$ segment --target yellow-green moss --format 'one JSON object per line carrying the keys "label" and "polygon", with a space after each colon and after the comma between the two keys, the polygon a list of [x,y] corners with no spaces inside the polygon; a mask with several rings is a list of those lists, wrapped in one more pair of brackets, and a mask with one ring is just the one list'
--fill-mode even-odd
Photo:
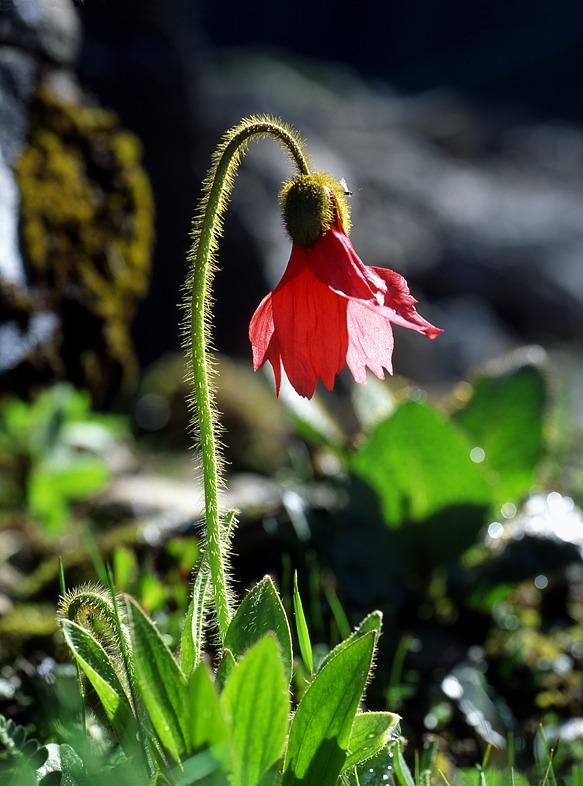
{"label": "yellow-green moss", "polygon": [[55,634],[57,630],[54,605],[46,604],[21,604],[17,603],[9,613],[0,618],[0,657],[13,656],[22,653],[24,643],[33,639],[49,638]]}
{"label": "yellow-green moss", "polygon": [[[85,351],[76,353],[84,366],[88,384],[97,383],[109,361],[123,370],[133,365],[133,353],[129,332],[137,300],[147,291],[153,243],[153,201],[148,178],[141,165],[141,145],[135,136],[122,128],[116,115],[108,110],[62,101],[45,86],[40,88],[31,110],[29,141],[15,165],[21,195],[20,218],[21,243],[33,285],[41,291],[47,306],[59,314],[65,302],[73,301],[81,307],[75,313],[86,313],[93,323],[87,332],[88,344]],[[91,342],[92,332],[98,345]]]}

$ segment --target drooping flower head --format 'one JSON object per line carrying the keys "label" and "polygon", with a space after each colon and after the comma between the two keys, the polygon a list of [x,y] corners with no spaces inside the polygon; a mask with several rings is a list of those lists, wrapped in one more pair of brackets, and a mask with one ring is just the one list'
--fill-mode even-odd
{"label": "drooping flower head", "polygon": [[389,269],[364,265],[356,253],[348,236],[349,216],[344,190],[336,180],[327,174],[317,173],[295,177],[285,184],[280,197],[284,222],[292,241],[292,251],[285,273],[275,289],[264,298],[252,317],[249,330],[255,371],[268,361],[272,364],[278,395],[280,390],[282,366],[294,390],[304,397],[311,399],[319,378],[330,391],[336,376],[347,364],[356,382],[366,383],[366,367],[370,368],[377,377],[383,379],[385,369],[392,374],[393,333],[391,323],[412,329],[434,340],[442,331],[418,315],[405,278]]}

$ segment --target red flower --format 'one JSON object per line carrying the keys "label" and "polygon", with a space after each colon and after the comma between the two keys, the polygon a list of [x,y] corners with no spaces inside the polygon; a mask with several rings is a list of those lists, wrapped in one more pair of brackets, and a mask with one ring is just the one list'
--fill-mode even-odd
{"label": "red flower", "polygon": [[392,374],[393,333],[391,323],[413,329],[433,340],[442,332],[420,316],[415,309],[416,300],[411,296],[405,278],[390,269],[365,266],[356,253],[335,209],[335,219],[329,229],[307,248],[294,241],[287,269],[277,287],[263,299],[252,318],[249,331],[253,352],[254,371],[270,360],[274,371],[277,395],[280,389],[282,365],[291,384],[300,395],[311,399],[319,378],[330,391],[333,387],[335,376],[347,364],[356,382],[366,383],[366,366],[380,379],[384,378],[384,368]]}

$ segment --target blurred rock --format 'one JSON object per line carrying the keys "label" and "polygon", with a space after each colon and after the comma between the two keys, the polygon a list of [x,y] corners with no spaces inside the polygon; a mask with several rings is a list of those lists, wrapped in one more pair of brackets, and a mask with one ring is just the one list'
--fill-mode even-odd
{"label": "blurred rock", "polygon": [[3,0],[0,10],[0,40],[3,45],[11,46],[35,56],[39,55],[59,64],[70,65],[77,54],[80,43],[80,27],[79,20],[71,0],[29,0],[25,3],[17,0]]}
{"label": "blurred rock", "polygon": [[28,107],[36,89],[39,65],[50,59],[54,69],[56,64],[66,67],[71,65],[80,45],[80,27],[78,18],[69,0],[32,0],[26,3],[5,1],[0,6],[0,183],[2,198],[0,202],[0,274],[4,280],[21,283],[25,280],[24,268],[18,246],[18,190],[12,168],[15,159],[25,144],[28,125]]}

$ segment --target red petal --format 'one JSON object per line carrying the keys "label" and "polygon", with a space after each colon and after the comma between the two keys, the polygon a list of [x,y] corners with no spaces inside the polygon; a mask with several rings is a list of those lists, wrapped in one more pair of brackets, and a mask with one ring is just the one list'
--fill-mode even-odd
{"label": "red petal", "polygon": [[272,304],[272,296],[270,292],[262,301],[251,319],[249,330],[249,336],[252,346],[254,371],[257,371],[268,359],[273,368],[276,386],[276,394],[279,395],[281,383],[281,352],[273,321]]}
{"label": "red petal", "polygon": [[361,383],[366,383],[366,367],[370,368],[377,377],[384,379],[384,368],[392,375],[392,355],[394,343],[392,329],[388,316],[384,315],[382,309],[375,309],[353,300],[348,303],[347,314],[347,321],[349,337],[349,344],[347,354],[347,363],[356,382]]}
{"label": "red petal", "polygon": [[321,237],[309,248],[304,250],[309,268],[318,279],[330,288],[347,297],[360,299],[371,304],[381,305],[385,287],[382,279],[377,276],[373,268],[367,267],[360,259],[356,253],[348,236],[337,225],[333,225],[327,233]]}
{"label": "red petal", "polygon": [[375,274],[382,279],[386,288],[382,312],[394,323],[421,333],[432,340],[444,331],[434,326],[418,314],[415,308],[417,300],[411,295],[405,278],[398,273],[386,268],[370,267]]}
{"label": "red petal", "polygon": [[272,307],[273,321],[281,352],[281,360],[290,382],[299,394],[308,398],[313,395],[319,377],[329,390],[333,387],[335,375],[345,366],[348,341],[346,322],[346,299],[339,297],[305,268],[303,272],[288,280],[285,286],[278,286],[272,295]]}
{"label": "red petal", "polygon": [[252,344],[253,353],[254,371],[261,367],[265,362],[269,347],[269,343],[274,333],[274,329],[271,305],[271,292],[261,301],[251,320],[249,328],[249,337]]}
{"label": "red petal", "polygon": [[300,395],[310,398],[314,393],[319,377],[329,390],[333,387],[335,376],[347,362],[356,382],[365,382],[367,366],[380,378],[384,378],[384,369],[392,373],[393,336],[391,322],[417,331],[433,339],[442,332],[418,314],[406,281],[401,275],[389,269],[365,266],[356,253],[349,239],[338,221],[307,250],[294,243],[286,271],[276,288],[262,301],[251,320],[249,335],[253,348],[254,370],[258,370],[268,359],[273,366],[277,391],[279,395],[282,364],[292,385]]}

